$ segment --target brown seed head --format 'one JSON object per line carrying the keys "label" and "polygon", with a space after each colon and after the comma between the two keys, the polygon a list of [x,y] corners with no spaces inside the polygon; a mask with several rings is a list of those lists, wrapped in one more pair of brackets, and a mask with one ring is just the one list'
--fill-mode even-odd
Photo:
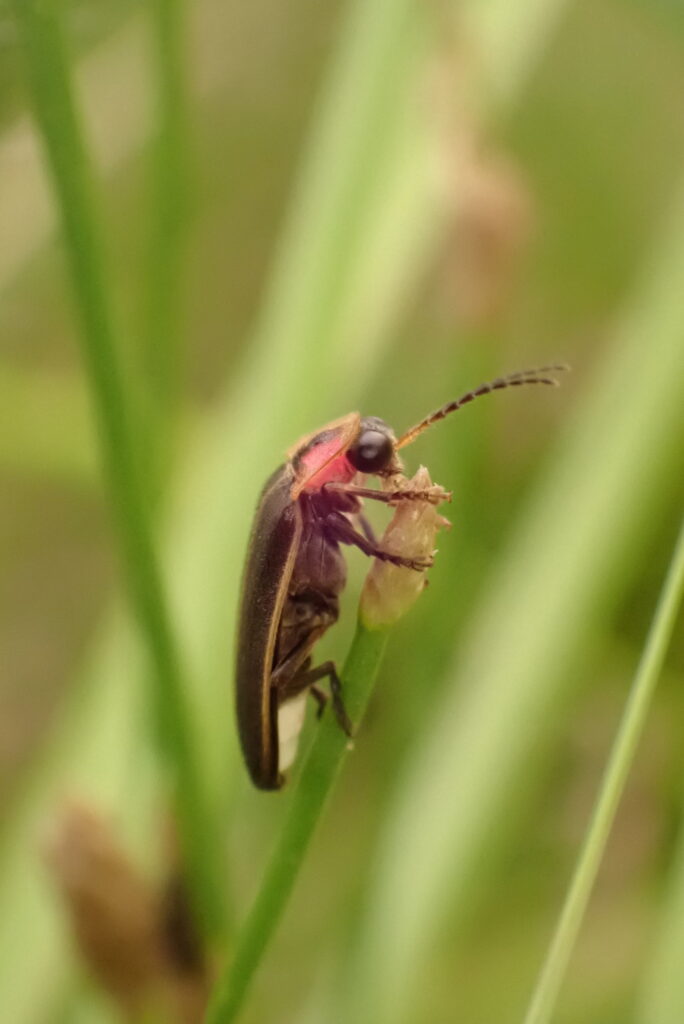
{"label": "brown seed head", "polygon": [[45,846],[46,861],[64,896],[79,949],[100,983],[129,1014],[135,1012],[144,1000],[151,981],[159,972],[160,963],[157,936],[157,901],[152,888],[131,862],[107,821],[92,808],[71,800],[61,809]]}

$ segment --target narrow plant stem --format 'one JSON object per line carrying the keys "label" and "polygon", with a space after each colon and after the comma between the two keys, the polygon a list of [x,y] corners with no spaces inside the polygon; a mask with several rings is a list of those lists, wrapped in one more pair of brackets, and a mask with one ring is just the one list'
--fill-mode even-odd
{"label": "narrow plant stem", "polygon": [[[327,713],[323,718],[292,796],[284,824],[252,909],[240,932],[233,958],[216,985],[206,1018],[207,1024],[228,1024],[236,1019],[254,975],[279,922],[296,880],[315,828],[340,769],[349,741],[331,714]],[[369,630],[360,621],[342,675],[346,708],[357,728],[369,699],[387,641],[388,630]]]}
{"label": "narrow plant stem", "polygon": [[618,806],[641,734],[675,623],[684,590],[684,527],[683,523],[667,577],[665,581],[632,689],[601,785],[598,798],[582,851],[576,866],[555,933],[534,991],[524,1024],[549,1024],[570,956],[576,941]]}
{"label": "narrow plant stem", "polygon": [[142,367],[147,403],[146,459],[155,478],[162,478],[172,445],[174,419],[179,397],[181,355],[183,332],[183,269],[189,215],[188,164],[189,140],[184,58],[185,0],[153,0],[150,8],[152,55],[156,85],[156,103],[155,130],[151,149],[149,206],[152,218],[148,250],[148,263],[144,281]]}
{"label": "narrow plant stem", "polygon": [[153,705],[160,744],[173,775],[175,807],[190,887],[202,925],[208,933],[217,934],[222,926],[222,892],[215,839],[193,748],[189,718],[184,698],[182,674],[136,461],[135,436],[126,406],[125,390],[117,353],[116,334],[111,315],[103,255],[93,197],[91,172],[74,105],[66,46],[55,0],[15,0],[14,7],[20,30],[34,106],[63,221],[67,252],[81,323],[80,337],[99,431],[101,449],[115,522],[119,532],[130,597],[152,661]]}

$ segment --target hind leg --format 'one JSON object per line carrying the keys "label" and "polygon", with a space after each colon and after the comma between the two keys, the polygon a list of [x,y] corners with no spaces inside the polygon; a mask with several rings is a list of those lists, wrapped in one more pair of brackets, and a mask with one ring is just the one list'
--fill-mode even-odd
{"label": "hind leg", "polygon": [[308,688],[318,704],[318,717],[322,714],[329,697],[316,685],[320,680],[328,678],[330,682],[330,696],[332,707],[339,725],[350,738],[353,732],[353,727],[345,708],[342,697],[342,686],[334,662],[328,661],[314,668],[309,668],[310,660],[309,658],[298,673],[292,678],[285,680],[277,687],[279,700],[283,701],[295,696]]}

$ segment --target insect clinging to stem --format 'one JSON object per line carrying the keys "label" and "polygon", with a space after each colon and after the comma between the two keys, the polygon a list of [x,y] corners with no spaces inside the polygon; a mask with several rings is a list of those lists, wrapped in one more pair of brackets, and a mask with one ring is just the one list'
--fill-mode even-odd
{"label": "insect clinging to stem", "polygon": [[[368,556],[422,573],[433,560],[382,549],[361,511],[365,499],[396,505],[406,501],[443,501],[447,493],[438,488],[407,490],[399,452],[429,427],[482,395],[517,386],[558,384],[552,373],[566,369],[562,364],[517,372],[485,383],[436,410],[397,437],[382,419],[350,413],[299,440],[288,452],[286,461],[269,476],[260,496],[252,528],[243,577],[238,629],[236,676],[237,721],[242,750],[253,783],[263,790],[279,789],[294,758],[308,693],[317,700],[320,714],[329,697],[317,684],[326,677],[329,681],[331,705],[341,728],[350,736],[353,729],[344,707],[339,676],[331,660],[312,668],[313,646],[339,617],[339,596],[346,583],[346,564],[339,545],[354,545]],[[366,476],[380,477],[385,489],[377,490],[366,486]]]}

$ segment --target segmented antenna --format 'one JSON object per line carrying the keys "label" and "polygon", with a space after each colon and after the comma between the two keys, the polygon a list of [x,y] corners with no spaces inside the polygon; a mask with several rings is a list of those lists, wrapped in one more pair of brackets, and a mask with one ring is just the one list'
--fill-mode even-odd
{"label": "segmented antenna", "polygon": [[535,384],[558,386],[558,382],[554,377],[541,375],[553,372],[561,372],[570,369],[566,364],[554,364],[531,369],[518,371],[482,384],[477,388],[467,392],[459,398],[450,402],[441,408],[431,413],[424,419],[405,432],[396,442],[395,449],[397,450],[413,442],[417,436],[434,423],[439,421],[479,397],[501,390],[512,387]]}

